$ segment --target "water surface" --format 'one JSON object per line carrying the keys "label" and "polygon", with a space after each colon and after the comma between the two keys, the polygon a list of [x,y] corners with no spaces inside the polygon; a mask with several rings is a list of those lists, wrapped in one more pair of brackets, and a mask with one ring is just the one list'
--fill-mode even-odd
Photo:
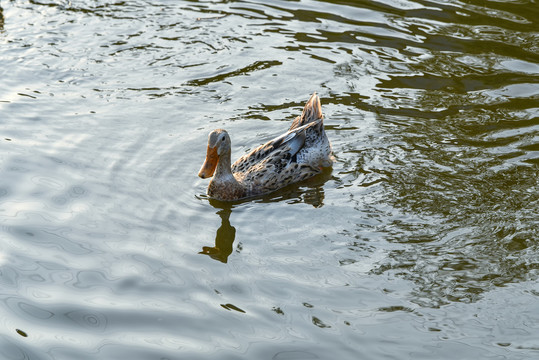
{"label": "water surface", "polygon": [[[538,249],[539,169],[539,8],[535,1],[185,1],[78,1],[21,0],[0,2],[0,354],[2,359],[381,359],[485,358],[528,359],[539,355]],[[235,158],[286,130],[314,90],[321,96],[326,128],[337,159],[332,171],[259,199],[231,204],[210,200],[204,195],[208,181],[196,177],[205,155],[207,134],[218,126],[229,130]]]}

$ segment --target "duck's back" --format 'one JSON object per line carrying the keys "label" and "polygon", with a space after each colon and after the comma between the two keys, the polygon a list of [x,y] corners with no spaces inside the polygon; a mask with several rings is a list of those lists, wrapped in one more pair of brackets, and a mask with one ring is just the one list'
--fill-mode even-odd
{"label": "duck's back", "polygon": [[270,141],[238,159],[232,166],[232,170],[236,179],[249,188],[249,192],[254,195],[273,191],[293,183],[301,181],[320,173],[322,167],[331,166],[331,147],[323,128],[323,123],[321,119],[318,121],[306,124],[290,131]]}

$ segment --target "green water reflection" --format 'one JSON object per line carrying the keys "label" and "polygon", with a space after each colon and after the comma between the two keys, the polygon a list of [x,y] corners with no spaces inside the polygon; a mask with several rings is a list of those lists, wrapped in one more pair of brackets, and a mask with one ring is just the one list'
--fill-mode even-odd
{"label": "green water reflection", "polygon": [[[381,274],[385,271],[415,282],[414,301],[422,305],[437,306],[455,301],[476,302],[484,292],[512,282],[536,280],[539,267],[537,259],[539,232],[537,213],[539,206],[537,135],[538,118],[535,110],[539,104],[537,94],[539,77],[502,67],[500,56],[481,56],[481,67],[470,66],[469,59],[457,54],[437,53],[432,57],[413,63],[409,69],[417,75],[391,76],[377,86],[389,90],[380,106],[390,99],[395,110],[394,115],[380,114],[379,121],[387,124],[384,129],[393,145],[387,150],[385,171],[388,175],[386,201],[409,217],[393,221],[388,227],[391,241],[415,246],[388,253],[390,258],[374,272]],[[459,51],[467,53],[477,51],[472,42]],[[500,54],[513,49],[495,48]]]}

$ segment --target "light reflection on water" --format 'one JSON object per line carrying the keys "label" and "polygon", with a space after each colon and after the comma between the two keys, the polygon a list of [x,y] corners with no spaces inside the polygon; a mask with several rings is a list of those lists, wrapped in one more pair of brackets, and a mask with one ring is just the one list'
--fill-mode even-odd
{"label": "light reflection on water", "polygon": [[[33,0],[0,4],[0,125],[0,323],[0,357],[8,359],[231,358],[309,359],[314,358],[527,358],[537,353],[537,308],[538,108],[537,16],[534,2],[438,3],[421,1],[359,2],[332,1],[208,2],[189,1],[59,2]],[[230,131],[235,158],[285,130],[314,90],[321,96],[326,128],[337,159],[332,171],[259,199],[227,204],[203,196],[208,182],[197,178],[209,131],[220,126]]]}

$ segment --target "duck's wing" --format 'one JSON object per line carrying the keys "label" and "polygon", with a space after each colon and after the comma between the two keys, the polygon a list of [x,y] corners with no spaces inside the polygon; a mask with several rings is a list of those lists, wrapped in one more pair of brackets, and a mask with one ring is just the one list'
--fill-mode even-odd
{"label": "duck's wing", "polygon": [[302,115],[295,118],[289,130],[292,130],[299,127],[309,123],[314,122],[320,119],[323,119],[323,117],[320,100],[315,91],[309,99],[306,104],[303,110]]}
{"label": "duck's wing", "polygon": [[317,125],[317,123],[310,123],[289,131],[274,139],[258,147],[249,153],[239,158],[232,166],[232,173],[243,173],[249,170],[249,169],[262,162],[274,161],[275,162],[292,162],[297,161],[295,157],[305,145],[307,134],[309,128]]}
{"label": "duck's wing", "polygon": [[240,176],[241,181],[248,185],[249,192],[254,195],[270,192],[291,184],[307,179],[321,172],[320,168],[311,164],[300,161],[300,158],[307,149],[308,143],[309,130],[321,122],[308,124],[288,132],[268,143],[271,150],[264,158],[248,167]]}

